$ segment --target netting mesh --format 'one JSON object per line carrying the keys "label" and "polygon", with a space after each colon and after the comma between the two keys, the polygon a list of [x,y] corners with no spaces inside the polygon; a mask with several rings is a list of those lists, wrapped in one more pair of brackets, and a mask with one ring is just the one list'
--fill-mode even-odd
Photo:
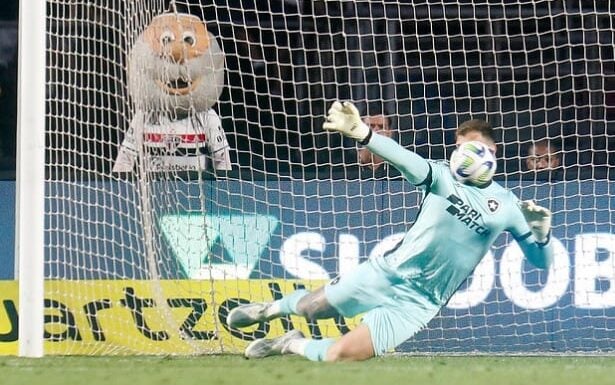
{"label": "netting mesh", "polygon": [[[553,210],[557,256],[555,266],[547,275],[524,263],[510,238],[502,236],[462,290],[425,329],[400,349],[421,352],[554,352],[612,350],[615,269],[611,188],[615,122],[614,28],[613,1],[395,2],[391,1],[307,2],[109,0],[93,2],[48,0],[47,47],[46,324],[47,352],[96,354],[237,352],[252,338],[277,335],[295,325],[316,336],[337,335],[358,320],[312,323],[292,317],[239,332],[224,323],[229,308],[247,301],[272,300],[302,285],[314,287],[391,248],[412,222],[420,204],[420,194],[389,166],[368,167],[356,144],[321,129],[327,108],[336,100],[350,100],[404,146],[430,159],[446,159],[454,147],[457,124],[469,118],[487,118],[497,130],[500,162],[496,178],[524,199],[536,199]],[[553,150],[554,163],[542,171],[530,168],[547,157],[529,146],[540,142]]]}

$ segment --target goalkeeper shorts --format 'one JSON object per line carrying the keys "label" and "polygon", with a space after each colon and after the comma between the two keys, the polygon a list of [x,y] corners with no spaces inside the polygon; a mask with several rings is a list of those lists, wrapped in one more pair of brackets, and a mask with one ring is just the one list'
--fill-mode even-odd
{"label": "goalkeeper shorts", "polygon": [[422,329],[439,311],[441,306],[434,303],[426,295],[415,288],[411,282],[397,280],[370,259],[351,272],[333,280],[325,286],[325,294],[329,303],[344,317],[353,317],[364,312],[362,323],[368,326],[375,354],[378,356],[392,350]]}

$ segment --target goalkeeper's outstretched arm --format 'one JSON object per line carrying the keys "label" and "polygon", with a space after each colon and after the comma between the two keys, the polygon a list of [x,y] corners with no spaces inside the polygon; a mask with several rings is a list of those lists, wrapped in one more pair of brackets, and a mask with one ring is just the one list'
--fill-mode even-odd
{"label": "goalkeeper's outstretched arm", "polygon": [[430,165],[424,158],[414,152],[406,149],[390,138],[377,134],[373,133],[369,141],[365,146],[372,152],[380,156],[400,171],[405,178],[411,183],[416,185],[424,182],[428,176],[430,171]]}
{"label": "goalkeeper's outstretched arm", "polygon": [[551,265],[553,261],[553,249],[551,243],[551,219],[552,215],[550,210],[544,207],[538,206],[534,201],[524,201],[519,203],[519,208],[521,213],[509,230],[512,233],[527,259],[536,267],[544,269],[548,269]]}
{"label": "goalkeeper's outstretched arm", "polygon": [[336,131],[346,136],[356,140],[367,147],[370,151],[384,159],[400,171],[405,178],[411,183],[417,185],[423,183],[429,175],[430,171],[430,165],[424,158],[417,154],[404,148],[392,139],[372,132],[367,125],[363,122],[357,109],[352,103],[348,102],[341,103],[336,101],[329,109],[327,119],[323,126],[324,130]]}

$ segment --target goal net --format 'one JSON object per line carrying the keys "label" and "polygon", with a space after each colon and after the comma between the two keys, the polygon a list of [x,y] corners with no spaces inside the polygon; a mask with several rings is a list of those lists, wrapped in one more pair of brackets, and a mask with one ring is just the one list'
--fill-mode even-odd
{"label": "goal net", "polygon": [[[615,125],[614,22],[615,1],[353,1],[301,1],[109,0],[99,1],[47,0],[46,171],[45,196],[45,354],[193,354],[240,351],[254,338],[277,336],[295,327],[316,338],[341,335],[359,322],[361,317],[313,322],[291,316],[243,330],[231,329],[225,322],[229,310],[238,304],[276,299],[300,287],[314,288],[391,249],[412,223],[420,204],[421,194],[386,165],[370,168],[356,145],[321,129],[326,111],[334,100],[352,100],[372,123],[410,149],[430,159],[447,159],[453,148],[455,127],[467,118],[486,118],[497,129],[500,161],[496,178],[523,199],[533,199],[553,211],[555,262],[547,274],[526,263],[512,238],[503,234],[466,283],[428,326],[402,346],[399,351],[421,353],[547,353],[612,352],[615,332],[615,247],[612,176]],[[538,162],[552,168],[538,171],[531,169]],[[545,144],[554,151],[550,158],[542,152]]]}

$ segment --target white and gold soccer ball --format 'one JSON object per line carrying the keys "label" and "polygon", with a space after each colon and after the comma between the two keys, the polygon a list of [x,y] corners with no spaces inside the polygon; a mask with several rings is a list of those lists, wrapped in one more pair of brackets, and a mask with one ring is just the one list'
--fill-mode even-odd
{"label": "white and gold soccer ball", "polygon": [[479,185],[483,185],[489,182],[493,177],[496,171],[497,163],[494,155],[486,144],[479,141],[470,141],[462,144],[452,153],[449,164],[452,173],[456,179],[466,184]]}

